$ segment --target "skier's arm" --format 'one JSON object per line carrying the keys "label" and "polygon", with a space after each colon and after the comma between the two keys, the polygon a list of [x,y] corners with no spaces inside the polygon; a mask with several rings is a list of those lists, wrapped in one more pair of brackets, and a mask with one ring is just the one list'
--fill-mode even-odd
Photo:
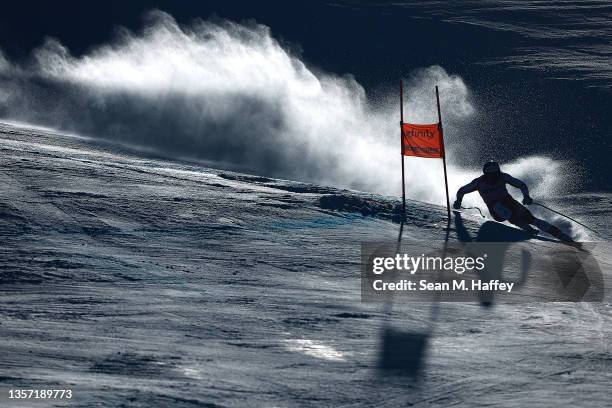
{"label": "skier's arm", "polygon": [[456,209],[460,208],[462,200],[464,195],[475,191],[479,188],[478,187],[479,178],[476,178],[469,183],[460,188],[457,192],[456,196],[456,200],[454,204],[453,205]]}
{"label": "skier's arm", "polygon": [[505,182],[521,190],[521,191],[523,195],[523,201],[528,203],[532,202],[527,185],[522,181],[511,176],[509,174],[503,173],[503,178]]}

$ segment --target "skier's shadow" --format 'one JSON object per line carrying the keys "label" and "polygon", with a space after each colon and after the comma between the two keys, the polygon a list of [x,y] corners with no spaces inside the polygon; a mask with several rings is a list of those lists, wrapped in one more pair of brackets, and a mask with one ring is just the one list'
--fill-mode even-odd
{"label": "skier's shadow", "polygon": [[[478,273],[481,281],[502,280],[503,270],[507,251],[514,243],[526,241],[533,238],[531,234],[525,231],[507,226],[498,222],[488,221],[484,222],[480,227],[475,237],[472,237],[465,225],[459,212],[454,212],[454,220],[457,237],[460,242],[466,243],[465,248],[467,252],[478,254],[487,253],[487,258],[486,267]],[[526,282],[528,271],[532,262],[532,257],[530,253],[523,249],[521,259],[521,271],[518,280],[514,282],[516,287],[521,286]],[[494,291],[482,291],[478,293],[480,304],[484,307],[489,307],[493,306],[494,300]],[[544,238],[540,238],[543,240],[552,241]]]}
{"label": "skier's shadow", "polygon": [[[533,238],[533,235],[525,231],[516,228],[510,227],[504,224],[492,221],[485,221],[480,227],[475,237],[472,237],[467,229],[459,212],[454,212],[454,219],[455,227],[458,239],[461,242],[509,242],[507,243],[526,241]],[[554,240],[539,237],[538,239],[554,242]]]}
{"label": "skier's shadow", "polygon": [[[556,301],[590,301],[599,302],[604,299],[604,281],[601,269],[596,259],[584,243],[577,243],[567,246],[557,240],[541,237],[533,237],[527,232],[498,223],[489,221],[482,224],[475,237],[471,236],[464,224],[460,214],[455,212],[455,225],[458,241],[465,243],[466,251],[478,252],[482,253],[483,247],[487,244],[488,257],[485,268],[480,275],[481,280],[501,279],[503,271],[506,252],[514,243],[533,239],[561,244],[555,247],[536,247],[534,254],[537,259],[548,258],[550,271],[554,271],[554,275],[541,273],[535,276],[541,281],[551,279],[546,284],[550,286],[555,285],[554,276],[559,279],[560,285],[552,295]],[[526,281],[530,267],[533,262],[532,255],[527,249],[521,247],[521,264],[520,277],[515,283],[515,288],[522,286]],[[485,306],[493,306],[493,292],[479,293],[481,304]],[[532,282],[535,288],[538,285]]]}

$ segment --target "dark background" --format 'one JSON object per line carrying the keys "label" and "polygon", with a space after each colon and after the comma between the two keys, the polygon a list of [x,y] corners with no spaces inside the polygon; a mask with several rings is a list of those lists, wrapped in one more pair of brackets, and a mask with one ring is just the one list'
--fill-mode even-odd
{"label": "dark background", "polygon": [[[610,145],[608,138],[612,125],[610,97],[611,81],[605,66],[612,54],[604,45],[609,43],[609,29],[603,24],[612,12],[606,2],[566,3],[565,8],[530,8],[528,3],[500,2],[498,8],[494,3],[454,2],[408,2],[390,5],[380,2],[315,2],[161,1],[140,0],[126,1],[107,0],[103,1],[21,1],[4,4],[0,16],[0,46],[9,59],[16,61],[27,59],[32,49],[41,45],[46,36],[58,38],[75,56],[85,53],[92,47],[112,40],[116,26],[124,26],[137,31],[142,25],[142,14],[156,7],[173,15],[179,23],[188,23],[195,18],[221,17],[239,21],[251,19],[271,27],[273,35],[286,46],[299,53],[304,61],[311,66],[339,74],[351,73],[372,97],[396,90],[398,79],[416,68],[439,64],[450,73],[460,75],[471,88],[479,114],[474,119],[473,140],[479,147],[479,157],[469,157],[469,166],[490,158],[508,160],[530,154],[545,154],[557,159],[570,160],[586,174],[580,190],[611,190],[608,178]],[[577,61],[600,62],[604,68],[599,72],[596,63],[584,70],[561,59],[563,50],[578,50]],[[561,58],[546,65],[528,58],[541,48],[549,48]],[[587,53],[597,48],[596,55]]]}

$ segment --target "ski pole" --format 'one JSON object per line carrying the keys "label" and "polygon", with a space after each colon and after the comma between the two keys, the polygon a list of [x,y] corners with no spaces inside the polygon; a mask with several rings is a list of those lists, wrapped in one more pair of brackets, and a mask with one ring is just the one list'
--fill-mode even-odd
{"label": "ski pole", "polygon": [[582,223],[572,218],[553,209],[547,206],[540,203],[534,201],[532,204],[534,204],[544,208],[550,211],[568,219],[582,226],[595,233],[597,233],[597,231],[596,231]]}

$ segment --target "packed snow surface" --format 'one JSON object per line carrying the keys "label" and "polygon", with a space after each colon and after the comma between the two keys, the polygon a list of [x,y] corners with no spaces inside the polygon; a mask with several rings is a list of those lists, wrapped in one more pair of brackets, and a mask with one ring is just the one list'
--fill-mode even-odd
{"label": "packed snow surface", "polygon": [[[602,303],[537,303],[483,307],[477,303],[440,303],[436,322],[431,321],[431,304],[409,304],[389,306],[360,302],[360,242],[396,240],[398,199],[301,183],[246,175],[138,155],[81,137],[58,134],[49,130],[2,124],[0,134],[0,406],[158,407],[287,406],[509,406],[605,406],[611,400],[612,370],[612,313],[608,295]],[[389,330],[426,336],[422,367],[416,378],[379,369],[384,335]],[[403,237],[420,240],[445,240],[445,209],[410,200]],[[563,198],[564,209],[605,233],[610,224],[611,195],[586,193]],[[73,389],[73,399],[37,402],[8,400],[8,389]],[[603,250],[593,253],[600,265],[609,289],[610,254]],[[482,221],[464,214],[466,230],[475,235]],[[457,240],[455,228],[451,225],[450,240]]]}

